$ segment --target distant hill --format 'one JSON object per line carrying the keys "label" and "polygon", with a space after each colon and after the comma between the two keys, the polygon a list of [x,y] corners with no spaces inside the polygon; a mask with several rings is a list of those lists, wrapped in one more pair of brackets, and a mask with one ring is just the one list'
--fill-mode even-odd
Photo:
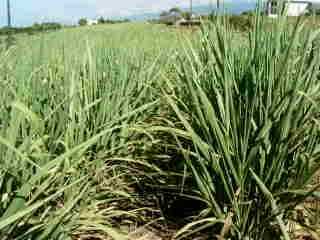
{"label": "distant hill", "polygon": [[[234,3],[235,2],[228,4],[224,4],[224,9],[228,12],[234,14],[239,14],[245,11],[250,10],[254,10],[256,6],[256,3],[252,2],[250,3],[246,2],[242,2]],[[144,13],[128,16],[128,19],[140,21],[145,20],[158,18],[160,14],[160,12],[146,12]],[[197,5],[193,7],[193,9],[194,13],[203,14],[207,14],[211,12],[212,10],[215,11],[217,7],[213,6],[213,10],[210,5]],[[186,10],[190,10],[186,8],[182,8],[182,9],[188,11]]]}

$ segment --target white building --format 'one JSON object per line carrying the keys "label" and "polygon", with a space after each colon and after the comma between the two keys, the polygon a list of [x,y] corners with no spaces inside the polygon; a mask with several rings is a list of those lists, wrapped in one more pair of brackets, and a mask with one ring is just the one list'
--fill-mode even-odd
{"label": "white building", "polygon": [[320,0],[267,0],[266,6],[267,10],[267,15],[271,17],[276,17],[279,10],[283,9],[286,11],[286,15],[291,16],[299,16],[309,12],[320,10]]}
{"label": "white building", "polygon": [[98,20],[93,20],[89,19],[87,22],[87,25],[92,26],[93,25],[97,25],[98,24]]}

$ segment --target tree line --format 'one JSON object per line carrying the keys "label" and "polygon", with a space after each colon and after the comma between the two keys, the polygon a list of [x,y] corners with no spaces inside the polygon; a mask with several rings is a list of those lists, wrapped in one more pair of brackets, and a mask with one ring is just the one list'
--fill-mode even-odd
{"label": "tree line", "polygon": [[[97,19],[97,24],[113,24],[129,22],[131,21],[129,19],[117,20],[106,19],[102,17],[101,17]],[[78,24],[81,26],[85,26],[89,24],[89,20],[86,18],[81,18],[80,20],[79,18]]]}
{"label": "tree line", "polygon": [[0,28],[0,35],[16,34],[20,33],[33,34],[38,32],[42,32],[55,31],[63,28],[62,24],[54,22],[46,22],[44,23],[35,23],[31,26],[25,27],[10,27],[12,28],[6,27]]}

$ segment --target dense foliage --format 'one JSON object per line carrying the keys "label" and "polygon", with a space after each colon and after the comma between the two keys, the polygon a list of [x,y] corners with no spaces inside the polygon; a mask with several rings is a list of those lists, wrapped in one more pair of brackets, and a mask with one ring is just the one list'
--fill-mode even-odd
{"label": "dense foliage", "polygon": [[120,20],[114,19],[106,19],[102,17],[98,18],[98,23],[101,24],[112,24],[127,23],[131,21],[128,19],[118,19]]}
{"label": "dense foliage", "polygon": [[[219,17],[199,31],[174,29],[159,25],[145,24],[98,25],[93,27],[67,29],[38,36],[17,36],[16,45],[7,50],[0,47],[0,206],[0,238],[5,240],[44,239],[126,239],[131,229],[145,224],[160,229],[170,225],[170,219],[176,228],[185,225],[174,237],[183,238],[201,233],[208,239],[242,239],[255,240],[290,239],[297,231],[289,226],[296,221],[312,235],[316,236],[319,227],[314,209],[305,210],[304,200],[308,198],[319,199],[318,186],[312,185],[312,180],[320,168],[320,73],[319,31],[305,28],[302,23],[290,24],[285,17],[271,23],[259,16],[251,18],[247,34],[238,33],[229,18]],[[309,215],[303,223],[300,217],[301,212]]]}
{"label": "dense foliage", "polygon": [[[182,146],[186,163],[196,184],[198,196],[208,205],[203,209],[200,220],[178,234],[184,236],[195,230],[206,228],[225,230],[220,232],[221,238],[236,239],[290,239],[287,228],[290,219],[294,219],[294,214],[297,206],[312,193],[310,186],[312,179],[320,169],[320,132],[319,123],[320,111],[318,105],[320,98],[320,56],[319,33],[304,29],[298,22],[295,26],[280,18],[269,31],[265,31],[263,18],[257,17],[245,43],[236,47],[233,33],[223,21],[203,30],[200,48],[194,47],[185,57],[177,71],[179,78],[174,92],[167,95],[168,101],[180,120],[184,127],[179,133],[172,131],[179,138],[193,141],[193,148]],[[176,85],[171,80],[169,86]]]}
{"label": "dense foliage", "polygon": [[81,18],[81,20],[80,18],[78,22],[79,26],[84,26],[88,24],[88,20],[85,18]]}
{"label": "dense foliage", "polygon": [[33,34],[39,32],[55,31],[61,29],[62,29],[63,26],[59,23],[51,22],[45,22],[45,23],[38,24],[40,23],[36,23],[32,26],[26,27],[14,27],[10,28],[6,27],[0,28],[0,36],[2,35],[13,34],[24,33],[29,34]]}

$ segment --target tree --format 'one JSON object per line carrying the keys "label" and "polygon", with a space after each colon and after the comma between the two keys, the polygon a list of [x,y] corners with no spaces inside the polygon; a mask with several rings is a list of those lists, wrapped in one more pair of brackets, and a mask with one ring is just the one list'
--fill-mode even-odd
{"label": "tree", "polygon": [[78,22],[78,23],[80,26],[84,26],[88,24],[88,22],[86,18],[81,18]]}
{"label": "tree", "polygon": [[187,12],[183,12],[182,15],[183,18],[189,20],[191,19],[192,15],[190,12],[186,11]]}
{"label": "tree", "polygon": [[254,16],[256,12],[255,10],[246,10],[248,11],[244,11],[239,15],[248,16]]}
{"label": "tree", "polygon": [[160,13],[160,17],[164,17],[169,15],[169,12],[165,11],[163,11]]}
{"label": "tree", "polygon": [[174,7],[169,10],[170,13],[174,13],[178,14],[182,13],[182,10],[181,9],[177,7]]}
{"label": "tree", "polygon": [[98,24],[102,24],[106,23],[106,21],[103,17],[99,17],[101,18],[98,18]]}
{"label": "tree", "polygon": [[36,22],[31,26],[34,28],[39,29],[41,26],[42,25],[37,22]]}
{"label": "tree", "polygon": [[183,17],[182,16],[182,11],[181,9],[177,7],[174,7],[169,10],[169,14],[173,16],[174,20],[175,23],[179,18]]}

